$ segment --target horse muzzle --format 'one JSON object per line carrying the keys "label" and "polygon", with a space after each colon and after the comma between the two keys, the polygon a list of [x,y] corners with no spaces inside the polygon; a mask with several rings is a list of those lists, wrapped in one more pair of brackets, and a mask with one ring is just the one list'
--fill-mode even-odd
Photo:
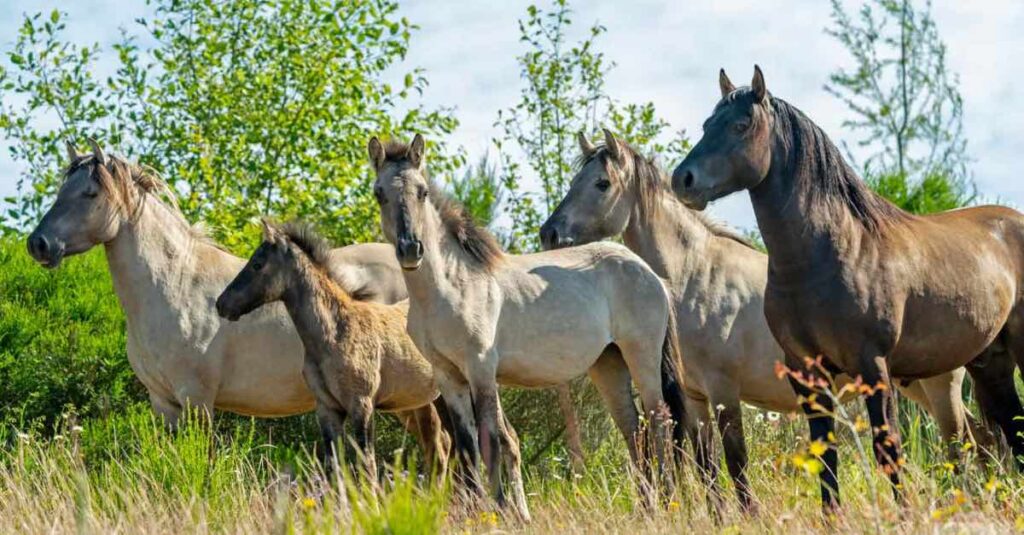
{"label": "horse muzzle", "polygon": [[551,250],[564,248],[573,246],[575,243],[575,239],[569,235],[563,228],[560,232],[558,227],[562,225],[552,224],[550,221],[541,227],[540,234],[541,245],[544,250]]}
{"label": "horse muzzle", "polygon": [[228,300],[225,293],[217,298],[215,306],[219,317],[226,319],[229,321],[234,322],[239,320],[242,314],[233,307],[228,304]]}
{"label": "horse muzzle", "polygon": [[64,256],[65,250],[64,244],[60,241],[53,238],[49,238],[37,231],[31,234],[27,241],[27,246],[29,254],[42,266],[48,268],[55,268],[59,266]]}
{"label": "horse muzzle", "polygon": [[423,246],[420,240],[412,238],[398,239],[396,247],[396,255],[399,263],[403,270],[412,271],[418,269],[422,263],[423,255]]}
{"label": "horse muzzle", "polygon": [[689,208],[699,211],[704,210],[708,204],[707,194],[702,189],[695,187],[696,179],[694,171],[687,166],[685,161],[674,170],[672,177],[671,186],[674,194],[683,204]]}

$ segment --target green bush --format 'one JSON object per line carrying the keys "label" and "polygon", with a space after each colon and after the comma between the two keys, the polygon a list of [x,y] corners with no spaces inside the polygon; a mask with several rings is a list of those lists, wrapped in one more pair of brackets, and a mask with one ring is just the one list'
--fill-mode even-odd
{"label": "green bush", "polygon": [[4,407],[0,419],[23,423],[41,423],[50,428],[57,417],[70,408],[84,416],[103,415],[144,398],[144,391],[133,375],[125,355],[125,320],[114,293],[102,250],[95,250],[67,262],[57,270],[47,270],[37,266],[27,253],[23,236],[11,236],[0,239],[0,386],[0,407]]}

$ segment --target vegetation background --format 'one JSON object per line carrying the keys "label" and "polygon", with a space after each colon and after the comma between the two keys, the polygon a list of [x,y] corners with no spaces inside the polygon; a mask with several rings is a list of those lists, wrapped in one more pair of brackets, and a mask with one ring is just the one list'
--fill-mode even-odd
{"label": "vegetation background", "polygon": [[[415,24],[398,16],[393,0],[236,1],[155,0],[154,18],[142,20],[114,46],[119,68],[107,79],[96,79],[93,66],[104,49],[64,38],[68,22],[62,12],[28,14],[0,69],[0,130],[22,171],[16,196],[5,199],[0,221],[0,515],[2,532],[50,529],[192,531],[336,530],[352,524],[366,531],[432,532],[437,529],[490,531],[506,520],[458,509],[446,490],[427,488],[397,470],[384,497],[370,495],[356,480],[325,492],[306,456],[319,436],[312,416],[256,421],[219,413],[212,428],[201,423],[170,437],[149,417],[144,393],[125,358],[124,323],[100,247],[68,262],[57,272],[42,270],[25,254],[23,233],[38,219],[59,186],[64,139],[83,141],[87,135],[159,171],[173,188],[188,219],[206,224],[216,239],[241,256],[256,244],[257,215],[313,219],[338,245],[379,239],[377,212],[369,192],[365,145],[368,132],[394,137],[422,131],[430,142],[430,171],[514,252],[537,249],[537,228],[561,197],[572,175],[576,131],[596,134],[603,125],[669,166],[683,158],[690,144],[684,132],[671,132],[651,102],[622,103],[606,93],[604,79],[615,66],[601,52],[602,25],[592,25],[581,42],[567,42],[573,15],[567,0],[528,9],[518,22],[522,45],[520,101],[496,111],[492,157],[470,162],[463,149],[443,142],[459,123],[453,109],[410,106],[410,96],[427,88],[425,73],[413,68],[396,87],[385,82],[383,72],[405,56]],[[872,153],[859,166],[871,186],[907,210],[926,214],[975,202],[956,76],[945,67],[945,48],[925,2],[869,0],[852,13],[835,0],[829,32],[850,51],[851,65],[837,68],[826,89],[849,106],[847,126]],[[573,386],[589,468],[578,474],[569,461],[554,392],[507,390],[503,402],[523,441],[531,496],[542,512],[536,531],[617,531],[641,521],[657,532],[681,524],[714,527],[692,474],[664,512],[638,516],[620,441],[592,388],[582,381]],[[1024,530],[1021,483],[991,469],[954,473],[945,464],[934,425],[910,404],[900,411],[912,464],[916,511],[909,526],[928,529],[935,521]],[[802,421],[749,409],[748,426],[759,496],[780,514],[751,520],[732,510],[721,527],[816,530],[813,455],[807,452]],[[849,529],[897,527],[904,522],[861,459],[843,466],[851,472]],[[382,427],[379,453],[402,452],[409,440],[393,423]],[[856,448],[844,445],[844,459],[858,459]]]}

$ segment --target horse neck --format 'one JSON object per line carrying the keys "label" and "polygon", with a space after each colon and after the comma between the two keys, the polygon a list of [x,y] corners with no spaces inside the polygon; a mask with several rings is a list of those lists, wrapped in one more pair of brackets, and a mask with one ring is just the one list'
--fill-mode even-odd
{"label": "horse neck", "polygon": [[666,191],[659,191],[652,207],[656,213],[648,213],[643,202],[637,201],[623,235],[624,244],[647,262],[658,275],[677,283],[684,282],[693,276],[694,271],[689,265],[706,257],[701,252],[710,244],[714,237],[711,232],[698,216],[685,207]]}
{"label": "horse neck", "polygon": [[210,256],[202,253],[207,249],[223,255],[228,255],[215,247],[196,238],[192,230],[182,217],[150,194],[145,194],[137,217],[124,222],[115,238],[105,244],[106,255],[116,293],[128,318],[159,305],[175,310],[190,306],[198,263],[203,260],[209,260]]}
{"label": "horse neck", "polygon": [[421,265],[414,271],[403,271],[409,296],[414,301],[427,302],[439,299],[445,299],[471,278],[480,269],[470,263],[456,241],[445,229],[440,215],[435,208],[423,211],[427,220],[426,231],[421,238],[424,250]]}
{"label": "horse neck", "polygon": [[299,264],[294,270],[288,287],[283,296],[282,300],[308,352],[320,353],[314,349],[326,350],[336,338],[338,330],[349,324],[348,318],[354,313],[351,297],[320,268],[307,259],[299,257]]}
{"label": "horse neck", "polygon": [[788,156],[788,149],[776,138],[773,151],[773,160],[768,174],[763,181],[749,192],[760,231],[769,254],[769,273],[776,277],[788,277],[798,281],[805,278],[807,273],[825,274],[838,264],[844,251],[855,249],[861,238],[864,228],[857,224],[849,208],[842,202],[829,202],[824,193],[810,191],[814,186],[813,167],[802,161],[804,155]]}

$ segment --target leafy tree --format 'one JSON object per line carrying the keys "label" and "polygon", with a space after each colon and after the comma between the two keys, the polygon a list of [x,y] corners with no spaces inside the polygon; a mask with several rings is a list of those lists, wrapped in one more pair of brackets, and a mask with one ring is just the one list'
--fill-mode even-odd
{"label": "leafy tree", "polygon": [[855,17],[846,11],[841,0],[832,0],[832,26],[825,31],[845,46],[854,60],[852,68],[840,68],[833,72],[826,90],[844,102],[854,115],[843,126],[864,134],[857,144],[873,151],[863,164],[868,181],[880,192],[910,210],[937,210],[966,205],[974,199],[974,188],[967,169],[968,159],[962,121],[963,109],[957,76],[948,70],[945,47],[931,14],[930,0],[918,5],[910,0],[870,0],[862,5]]}
{"label": "leafy tree", "polygon": [[[566,33],[572,22],[568,0],[556,0],[550,12],[531,5],[527,10],[527,17],[519,21],[520,39],[529,49],[517,58],[524,85],[519,101],[512,107],[499,112],[496,124],[503,133],[494,142],[502,156],[502,181],[508,192],[507,212],[513,222],[509,245],[515,250],[531,250],[537,247],[537,230],[543,219],[560,201],[573,174],[571,164],[577,152],[575,137],[578,132],[596,133],[601,126],[608,126],[624,139],[647,151],[668,152],[671,157],[681,156],[688,146],[681,132],[669,145],[657,142],[668,124],[657,117],[653,104],[623,106],[608,97],[604,90],[605,75],[614,67],[594,45],[606,29],[598,24],[591,26],[585,38],[577,44],[568,44]],[[523,186],[521,174],[527,169],[539,180],[540,192],[530,192]]]}
{"label": "leafy tree", "polygon": [[[80,139],[85,132],[161,171],[179,195],[186,216],[204,219],[229,246],[242,247],[242,232],[254,216],[263,213],[316,220],[338,242],[369,240],[377,234],[376,211],[368,190],[368,168],[363,161],[367,131],[387,136],[416,131],[440,140],[458,124],[449,110],[414,107],[402,114],[394,114],[398,105],[427,86],[420,70],[407,72],[397,88],[384,81],[384,72],[407,53],[412,23],[396,16],[397,3],[391,0],[292,0],[212,2],[201,0],[156,0],[153,18],[138,21],[152,46],[142,47],[128,34],[115,46],[119,70],[101,85],[90,73],[100,50],[95,46],[79,48],[60,39],[64,24],[58,11],[45,20],[38,15],[28,17],[8,58],[13,67],[1,75],[3,106],[0,122],[4,136],[13,141],[12,156],[28,165],[6,225],[24,227],[37,217],[43,201],[54,192],[61,136]],[[434,173],[449,173],[463,162],[460,152],[449,157],[442,141],[433,150]],[[62,118],[56,129],[42,126],[51,112]],[[19,99],[28,101],[23,107],[13,105]]]}

